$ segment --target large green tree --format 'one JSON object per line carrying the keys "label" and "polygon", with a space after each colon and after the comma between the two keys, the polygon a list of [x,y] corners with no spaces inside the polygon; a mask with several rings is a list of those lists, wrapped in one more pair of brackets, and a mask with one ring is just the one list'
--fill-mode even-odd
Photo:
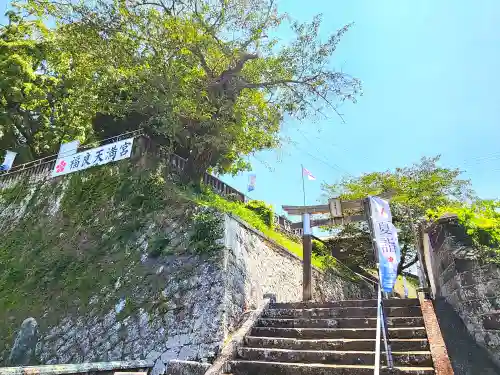
{"label": "large green tree", "polygon": [[0,147],[14,149],[20,152],[22,156],[28,158],[42,151],[38,148],[44,143],[40,138],[41,130],[50,126],[52,119],[54,104],[51,94],[58,83],[57,78],[46,74],[44,62],[47,56],[48,32],[40,22],[26,21],[12,10],[6,14],[9,22],[4,26],[0,27]]}
{"label": "large green tree", "polygon": [[96,100],[88,100],[88,94],[83,83],[92,74],[83,75],[73,69],[74,58],[63,50],[62,34],[48,28],[39,20],[22,13],[17,7],[7,12],[8,23],[0,28],[0,148],[17,150],[24,161],[56,152],[61,142],[78,138],[83,141],[87,139],[92,130],[91,121],[100,105]]}
{"label": "large green tree", "polygon": [[[424,158],[411,166],[388,171],[367,173],[360,176],[347,178],[336,184],[324,184],[323,189],[328,197],[341,197],[345,199],[360,199],[371,195],[375,196],[384,193],[388,193],[392,195],[390,202],[394,225],[400,230],[398,236],[401,248],[401,261],[399,267],[399,273],[407,269],[418,261],[415,249],[417,228],[420,222],[426,219],[428,212],[450,205],[460,205],[469,201],[474,197],[470,182],[460,178],[461,170],[445,168],[438,165],[440,156],[431,158]],[[351,224],[345,228],[341,228],[337,241],[333,241],[335,245],[347,247],[348,251],[352,251],[354,259],[358,259],[361,264],[366,264],[369,258],[365,255],[372,248],[365,224]],[[348,237],[344,242],[341,237]]]}
{"label": "large green tree", "polygon": [[[302,119],[322,115],[335,114],[337,102],[347,100],[355,101],[361,89],[359,80],[334,69],[332,57],[343,34],[348,31],[350,24],[333,33],[322,42],[318,37],[322,17],[316,17],[309,23],[299,23],[279,12],[273,0],[166,0],[100,1],[86,2],[33,0],[24,7],[29,13],[55,20],[58,56],[72,63],[62,65],[83,88],[90,108],[95,108],[100,115],[124,119],[131,115],[142,120],[140,125],[169,145],[183,149],[187,160],[187,176],[197,180],[209,167],[219,172],[233,172],[249,168],[244,157],[256,151],[279,146],[279,127],[286,115]],[[277,30],[290,27],[294,37],[284,41],[277,38]]]}

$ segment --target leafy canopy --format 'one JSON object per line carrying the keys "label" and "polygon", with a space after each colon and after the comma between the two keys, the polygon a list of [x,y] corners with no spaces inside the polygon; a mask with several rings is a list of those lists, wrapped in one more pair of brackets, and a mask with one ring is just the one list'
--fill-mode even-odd
{"label": "leafy canopy", "polygon": [[[438,164],[440,157],[424,158],[410,167],[398,168],[392,171],[366,173],[359,177],[347,178],[336,184],[324,184],[323,189],[327,196],[334,197],[340,196],[343,200],[364,198],[370,195],[379,195],[383,193],[392,193],[390,203],[394,224],[400,231],[398,235],[402,253],[399,271],[407,269],[417,261],[415,248],[417,227],[420,222],[425,219],[428,211],[450,205],[459,206],[473,199],[473,192],[469,181],[460,178],[461,170],[441,167]],[[363,240],[366,246],[358,246],[358,251],[365,253],[371,248],[365,224],[349,225],[340,232],[340,237],[347,236]],[[358,254],[360,259],[366,262],[366,257],[362,254]]]}
{"label": "leafy canopy", "polygon": [[[286,115],[300,119],[335,113],[337,102],[346,100],[355,101],[362,89],[359,80],[333,68],[332,59],[341,37],[349,30],[350,24],[333,33],[323,42],[317,37],[322,18],[318,16],[308,23],[298,23],[279,11],[273,0],[120,0],[88,2],[29,0],[22,9],[39,20],[49,18],[56,21],[56,27],[40,42],[49,43],[47,50],[51,52],[42,58],[51,68],[51,76],[58,77],[67,92],[63,106],[69,113],[57,124],[47,120],[50,128],[79,127],[72,135],[92,137],[92,119],[99,115],[107,115],[114,119],[139,118],[140,124],[164,144],[188,159],[187,170],[191,178],[199,178],[208,167],[220,172],[235,172],[249,168],[244,156],[260,150],[280,146],[279,128]],[[294,36],[290,41],[282,41],[275,37],[278,28],[290,27]],[[32,34],[25,34],[24,38],[33,39]],[[42,147],[54,148],[47,142]],[[44,111],[50,106],[41,104]]]}
{"label": "leafy canopy", "polygon": [[429,210],[428,215],[430,219],[437,219],[446,214],[456,214],[459,222],[465,229],[467,233],[471,238],[474,246],[483,260],[500,264],[500,201],[496,200],[478,200],[469,204],[460,204],[456,203]]}

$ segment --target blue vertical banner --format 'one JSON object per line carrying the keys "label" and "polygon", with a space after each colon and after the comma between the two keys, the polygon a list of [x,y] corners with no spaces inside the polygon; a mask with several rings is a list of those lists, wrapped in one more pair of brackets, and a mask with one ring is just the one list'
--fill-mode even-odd
{"label": "blue vertical banner", "polygon": [[10,151],[7,150],[5,154],[4,160],[0,166],[0,171],[7,171],[11,169],[13,165],[15,158],[17,154],[16,152]]}
{"label": "blue vertical banner", "polygon": [[401,256],[400,248],[398,243],[397,230],[392,223],[392,217],[388,202],[378,197],[370,197],[371,217],[373,225],[374,236],[376,241],[379,260],[380,275],[382,288],[384,292],[392,292],[397,278],[397,271]]}
{"label": "blue vertical banner", "polygon": [[248,178],[248,192],[255,190],[256,179],[256,175],[254,174],[250,174]]}

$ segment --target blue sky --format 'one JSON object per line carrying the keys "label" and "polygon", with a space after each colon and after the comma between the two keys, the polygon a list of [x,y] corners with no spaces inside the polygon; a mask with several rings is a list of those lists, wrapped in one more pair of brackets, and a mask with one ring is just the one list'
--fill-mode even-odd
{"label": "blue sky", "polygon": [[[291,139],[280,150],[258,153],[252,160],[257,177],[256,190],[249,194],[252,198],[261,199],[273,204],[279,213],[282,204],[302,204],[301,163],[317,177],[317,181],[306,181],[307,204],[315,204],[321,193],[320,182],[335,182],[347,173],[354,175],[409,165],[424,156],[442,155],[442,165],[466,169],[464,176],[471,179],[477,192],[484,198],[497,198],[500,179],[500,110],[498,89],[500,85],[500,3],[496,0],[483,0],[475,3],[458,0],[420,0],[416,1],[396,0],[354,0],[344,1],[318,0],[307,2],[300,0],[280,0],[280,9],[303,21],[310,20],[316,13],[323,13],[324,21],[320,36],[324,37],[351,21],[356,23],[342,40],[332,62],[334,66],[363,80],[364,94],[357,104],[344,104],[341,108],[346,124],[333,115],[330,119],[314,123],[307,121],[300,123],[286,121],[283,127],[283,136]],[[241,191],[246,191],[248,172],[235,177],[223,176],[224,180]],[[6,8],[7,0],[0,0],[0,11]]]}
{"label": "blue sky", "polygon": [[[317,177],[317,181],[306,181],[307,204],[315,204],[321,193],[321,181],[335,182],[347,173],[358,175],[364,172],[378,171],[409,165],[424,156],[442,155],[441,165],[466,169],[464,177],[470,178],[478,194],[485,198],[498,198],[500,178],[500,95],[497,89],[500,85],[500,2],[483,0],[475,3],[462,1],[426,0],[413,1],[395,0],[337,1],[317,0],[307,3],[297,0],[280,1],[280,8],[299,20],[308,20],[318,13],[324,13],[324,24],[320,35],[324,37],[348,22],[356,23],[340,43],[333,62],[334,66],[363,80],[364,94],[357,104],[344,104],[341,108],[346,124],[336,117],[314,123],[306,121],[299,123],[285,122],[282,133],[292,141],[277,151],[260,153],[253,158],[256,177],[256,190],[249,194],[252,198],[264,200],[273,204],[278,212],[282,204],[302,204],[301,163]],[[224,180],[242,191],[246,189],[248,173],[233,178],[225,175]]]}

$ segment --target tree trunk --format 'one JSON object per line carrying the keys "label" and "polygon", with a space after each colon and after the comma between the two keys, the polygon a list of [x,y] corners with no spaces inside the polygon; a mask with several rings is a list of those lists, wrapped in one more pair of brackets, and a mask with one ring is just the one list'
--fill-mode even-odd
{"label": "tree trunk", "polygon": [[194,149],[191,151],[190,156],[187,160],[182,176],[182,181],[187,184],[192,184],[198,187],[202,183],[204,175],[209,167],[213,167],[216,161],[214,157],[216,154],[213,149],[209,148],[205,148],[201,150]]}
{"label": "tree trunk", "polygon": [[201,183],[207,168],[203,163],[199,163],[194,157],[188,158],[183,171],[181,175],[181,181],[186,184],[192,184],[198,187]]}

